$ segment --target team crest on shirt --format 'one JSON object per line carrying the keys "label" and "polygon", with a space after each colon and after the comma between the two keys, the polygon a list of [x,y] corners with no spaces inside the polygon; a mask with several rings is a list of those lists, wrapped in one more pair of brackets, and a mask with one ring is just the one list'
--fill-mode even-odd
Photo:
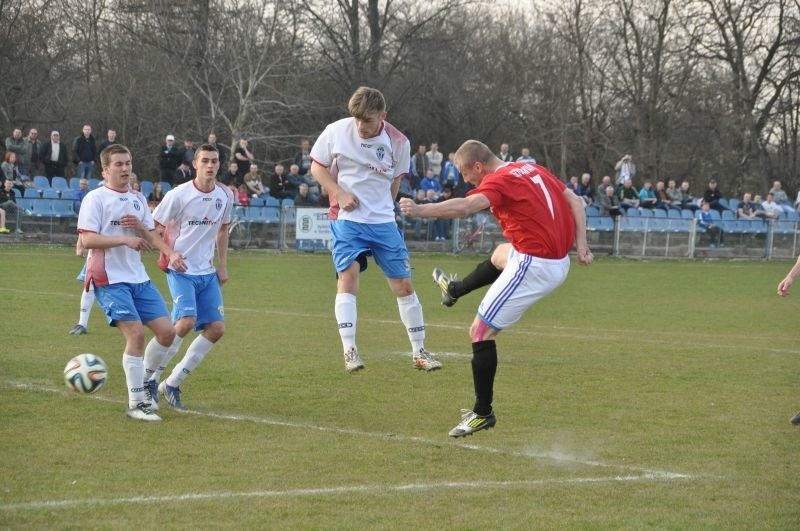
{"label": "team crest on shirt", "polygon": [[376,150],[376,153],[378,160],[382,161],[384,158],[385,154],[385,150],[383,146],[379,146]]}
{"label": "team crest on shirt", "polygon": [[141,206],[139,202],[140,201],[135,200],[133,202],[132,200],[133,206],[134,208],[137,212],[141,210]]}
{"label": "team crest on shirt", "polygon": [[216,198],[215,205],[216,210],[221,210],[223,205],[222,206],[222,201],[220,198]]}

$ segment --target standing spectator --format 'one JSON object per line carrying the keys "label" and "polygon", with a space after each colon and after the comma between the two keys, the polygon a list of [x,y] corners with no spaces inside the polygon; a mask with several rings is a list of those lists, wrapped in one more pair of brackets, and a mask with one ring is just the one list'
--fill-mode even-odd
{"label": "standing spectator", "polygon": [[[395,221],[394,202],[400,178],[409,170],[410,160],[409,141],[400,131],[386,121],[386,105],[383,95],[376,89],[360,86],[349,100],[348,107],[351,116],[328,125],[316,141],[311,153],[313,161],[311,173],[318,182],[329,190],[333,198],[330,212],[333,259],[338,276],[335,315],[344,352],[345,367],[348,373],[365,368],[355,342],[357,309],[356,303],[360,274],[367,266],[367,256],[372,254],[388,280],[390,288],[396,297],[400,315],[411,343],[413,367],[428,371],[441,368],[441,363],[433,358],[424,346],[425,327],[422,309],[411,280],[410,256]],[[335,180],[329,171],[335,161],[338,167],[338,176]],[[367,139],[370,149],[361,148]]]}
{"label": "standing spectator", "polygon": [[[156,421],[162,420],[151,408],[153,397],[143,383],[145,379],[143,356],[163,358],[173,341],[175,334],[164,299],[149,279],[139,252],[156,247],[166,254],[172,267],[180,271],[186,271],[185,257],[168,247],[158,235],[151,232],[156,227],[145,199],[141,194],[130,190],[131,157],[128,149],[121,145],[114,145],[105,150],[101,159],[102,173],[106,185],[89,192],[84,199],[78,220],[78,229],[83,247],[91,250],[87,265],[86,282],[94,284],[96,297],[111,323],[121,331],[125,339],[122,363],[128,394],[127,416],[135,420]],[[143,322],[154,332],[155,338],[144,348]]]}
{"label": "standing spectator", "polygon": [[95,161],[98,155],[96,142],[92,134],[92,129],[89,124],[85,124],[82,129],[82,134],[76,137],[73,141],[72,147],[73,161],[77,166],[77,171],[76,176],[80,178],[93,178],[94,172]]}
{"label": "standing spectator", "polygon": [[616,182],[618,186],[623,185],[626,179],[630,178],[632,180],[636,174],[636,165],[630,154],[626,154],[615,164],[616,178]]}
{"label": "standing spectator", "polygon": [[[248,192],[247,186],[245,184],[241,184],[236,190],[235,194],[236,200],[235,204],[246,207],[250,207],[250,196]],[[229,187],[232,189],[234,187]]]}
{"label": "standing spectator", "polygon": [[261,176],[258,170],[258,166],[255,164],[251,164],[248,174],[244,177],[244,183],[248,189],[248,193],[254,198],[265,198],[268,194],[268,190],[264,187]]}
{"label": "standing spectator", "polygon": [[418,146],[418,150],[411,159],[411,186],[413,190],[419,189],[419,184],[426,174],[429,167],[428,160],[426,156],[426,146],[422,144]]}
{"label": "standing spectator", "polygon": [[220,164],[220,168],[225,168],[228,157],[228,151],[226,147],[221,144],[217,144],[217,137],[215,133],[211,132],[207,138],[207,144],[213,147],[218,151],[219,155]]}
{"label": "standing spectator", "polygon": [[[25,153],[25,142],[22,136],[22,130],[19,128],[14,128],[11,137],[6,137],[5,142],[6,152],[12,152],[16,154],[19,161]],[[24,173],[25,168],[22,168],[22,172]]]}
{"label": "standing spectator", "polygon": [[513,156],[510,150],[510,146],[506,143],[501,143],[500,150],[497,156],[501,161],[506,162],[513,162]]}
{"label": "standing spectator", "polygon": [[241,138],[234,152],[234,157],[238,165],[238,175],[241,181],[244,176],[249,170],[250,165],[254,160],[254,154],[249,150],[248,140],[245,138]]}
{"label": "standing spectator", "polygon": [[35,176],[40,174],[39,163],[39,153],[41,149],[41,143],[38,139],[38,130],[35,128],[31,128],[23,144],[23,154],[19,157],[20,163],[20,172],[31,177]]}
{"label": "standing spectator", "polygon": [[698,222],[698,226],[706,230],[710,237],[710,247],[715,248],[717,244],[721,247],[724,247],[723,238],[724,234],[722,229],[715,223],[710,213],[710,205],[704,200],[701,204],[700,210],[696,212],[696,217]]}
{"label": "standing spectator", "polygon": [[[462,217],[490,208],[510,242],[499,245],[493,253],[491,259],[481,263],[463,281],[455,283],[437,267],[433,272],[434,279],[441,289],[443,298],[451,302],[477,288],[492,284],[482,301],[470,328],[473,384],[475,401],[471,410],[462,411],[461,422],[448,433],[453,437],[460,437],[495,426],[497,420],[492,407],[494,382],[498,361],[495,339],[501,331],[517,322],[528,308],[560,286],[566,279],[570,266],[569,250],[576,245],[579,264],[590,265],[593,259],[586,240],[586,221],[583,202],[544,167],[528,163],[504,164],[481,142],[469,139],[457,150],[456,159],[464,178],[477,186],[468,197],[453,199],[440,203],[417,205],[406,199],[401,200],[401,209],[408,214],[429,217]],[[459,293],[451,292],[451,283],[460,289]]]}
{"label": "standing spectator", "polygon": [[310,142],[306,139],[302,139],[300,143],[300,151],[295,155],[294,164],[298,166],[300,175],[307,176],[309,173],[312,162],[310,155]]}
{"label": "standing spectator", "polygon": [[443,162],[443,154],[438,149],[438,143],[435,142],[430,144],[430,150],[425,153],[428,165],[426,169],[433,170],[433,173],[437,180],[440,178]]}
{"label": "standing spectator", "polygon": [[[225,333],[221,287],[228,279],[227,261],[228,235],[233,198],[226,187],[215,182],[219,167],[218,153],[209,145],[201,145],[195,154],[196,177],[192,182],[182,184],[167,194],[153,213],[154,221],[165,228],[164,237],[175,252],[184,257],[185,267],[178,267],[163,254],[158,263],[166,273],[173,304],[172,319],[175,331],[174,339],[166,352],[154,349],[145,354],[145,384],[154,396],[156,387],[174,409],[184,409],[180,387],[185,380],[199,365]],[[202,330],[190,344],[184,357],[173,369],[170,375],[158,385],[158,379],[163,369],[178,351],[184,338],[193,330]],[[214,267],[215,253],[219,263]]]}
{"label": "standing spectator", "polygon": [[288,198],[293,198],[295,194],[292,187],[289,182],[288,177],[284,172],[285,170],[284,165],[278,164],[274,167],[274,171],[270,179],[269,192],[272,196],[280,200]]}
{"label": "standing spectator", "polygon": [[193,179],[193,175],[192,171],[190,167],[190,162],[185,160],[181,160],[178,169],[177,169],[173,178],[173,182],[176,186],[190,181]]}
{"label": "standing spectator", "polygon": [[51,181],[53,176],[64,176],[68,158],[66,149],[60,141],[60,133],[54,130],[51,133],[49,142],[44,142],[41,148],[39,160],[44,165],[46,177]]}
{"label": "standing spectator", "polygon": [[174,181],[174,177],[178,167],[179,163],[182,159],[182,155],[180,151],[175,145],[175,138],[172,134],[166,135],[165,144],[160,148],[159,161],[159,180],[172,185]]}
{"label": "standing spectator", "polygon": [[189,138],[185,138],[183,142],[183,147],[181,151],[182,157],[181,161],[186,162],[193,177],[194,173],[192,167],[192,163],[194,159],[195,153],[195,148],[193,140]]}
{"label": "standing spectator", "polygon": [[117,138],[117,134],[116,130],[112,129],[107,129],[107,136],[98,146],[98,156],[105,149],[110,145],[119,144],[119,142]]}
{"label": "standing spectator", "polygon": [[518,157],[516,161],[519,162],[527,162],[534,163],[535,165],[536,161],[535,158],[531,156],[530,149],[526,147],[521,149],[521,153],[520,157]]}
{"label": "standing spectator", "polygon": [[460,183],[462,178],[454,161],[455,153],[451,151],[448,155],[448,160],[445,162],[440,179],[443,189],[448,186],[452,189],[455,189]]}

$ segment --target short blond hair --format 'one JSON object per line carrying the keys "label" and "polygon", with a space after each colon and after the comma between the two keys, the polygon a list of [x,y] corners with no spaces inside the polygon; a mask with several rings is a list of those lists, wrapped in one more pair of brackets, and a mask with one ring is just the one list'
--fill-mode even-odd
{"label": "short blond hair", "polygon": [[370,115],[376,112],[384,112],[386,109],[386,103],[383,94],[378,90],[370,87],[362,86],[355,91],[348,102],[348,112],[355,118],[361,120],[368,119]]}
{"label": "short blond hair", "polygon": [[467,140],[457,150],[454,157],[459,163],[466,166],[470,166],[478,162],[486,164],[494,157],[494,155],[490,148],[485,144],[476,140]]}

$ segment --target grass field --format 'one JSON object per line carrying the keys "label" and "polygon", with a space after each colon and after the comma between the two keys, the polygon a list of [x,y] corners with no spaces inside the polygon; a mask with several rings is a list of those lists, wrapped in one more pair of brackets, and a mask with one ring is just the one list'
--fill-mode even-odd
{"label": "grass field", "polygon": [[[800,314],[800,289],[786,300],[775,296],[775,287],[790,263],[599,261],[589,268],[573,267],[568,282],[497,339],[500,358],[495,396],[498,427],[462,440],[451,440],[446,432],[458,422],[459,408],[472,406],[468,329],[480,296],[477,292],[450,309],[441,306],[429,272],[435,264],[464,276],[479,258],[444,255],[414,255],[416,287],[425,310],[429,347],[444,363],[443,370],[428,374],[412,369],[408,343],[392,297],[374,263],[362,277],[357,337],[367,370],[352,375],[345,373],[333,315],[334,280],[327,255],[241,253],[230,256],[231,282],[225,287],[227,335],[183,386],[187,414],[162,407],[163,423],[147,424],[126,420],[120,333],[106,326],[102,312],[95,307],[87,336],[67,336],[77,317],[80,285],[74,279],[82,264],[69,248],[0,247],[4,310],[0,356],[0,452],[4,482],[0,494],[0,528],[368,528],[372,529],[623,528],[742,528],[787,529],[800,527],[800,429],[787,421],[799,407],[797,319]],[[60,376],[67,359],[83,351],[98,354],[109,364],[110,382],[94,397],[68,393]],[[167,293],[162,273],[150,266],[152,278]]]}

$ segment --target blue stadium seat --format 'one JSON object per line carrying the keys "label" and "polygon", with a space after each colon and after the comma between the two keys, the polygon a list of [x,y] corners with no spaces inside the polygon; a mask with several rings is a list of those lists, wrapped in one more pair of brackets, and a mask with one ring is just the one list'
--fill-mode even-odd
{"label": "blue stadium seat", "polygon": [[69,189],[69,185],[67,181],[64,177],[54,176],[52,179],[51,187],[56,190],[65,190]]}
{"label": "blue stadium seat", "polygon": [[787,212],[786,218],[790,221],[796,221],[800,220],[800,215],[796,210],[792,210],[792,211]]}
{"label": "blue stadium seat", "polygon": [[728,200],[728,206],[732,211],[737,212],[738,210],[739,205],[740,201],[736,198],[732,198]]}
{"label": "blue stadium seat", "polygon": [[142,180],[144,181],[140,181],[141,189],[142,194],[147,198],[153,190],[154,184],[152,181],[146,180]]}
{"label": "blue stadium seat", "polygon": [[278,223],[280,220],[281,212],[280,207],[270,206],[264,206],[263,209],[263,218],[265,222],[270,223]]}
{"label": "blue stadium seat", "polygon": [[647,222],[646,229],[650,231],[657,232],[668,232],[670,229],[670,225],[669,221],[665,218],[661,217],[653,217],[653,218],[645,220]]}
{"label": "blue stadium seat", "polygon": [[24,211],[27,210],[32,211],[33,207],[33,198],[17,198],[16,201],[17,206]]}
{"label": "blue stadium seat", "polygon": [[41,197],[41,192],[39,189],[35,188],[25,188],[24,191],[23,197],[33,199],[37,199]]}
{"label": "blue stadium seat", "polygon": [[172,189],[172,185],[171,187],[170,183],[162,181],[161,183],[162,185],[162,190],[164,194],[165,194],[171,190]]}
{"label": "blue stadium seat", "polygon": [[638,217],[640,213],[639,214],[639,209],[634,207],[632,207],[625,210],[625,216],[628,217]]}
{"label": "blue stadium seat", "polygon": [[60,196],[62,200],[65,199],[72,200],[76,199],[75,198],[76,191],[74,190],[69,189],[67,190],[62,190]]}
{"label": "blue stadium seat", "polygon": [[668,215],[667,211],[659,208],[655,209],[653,213],[655,218],[666,218],[669,216]]}
{"label": "blue stadium seat", "polygon": [[281,206],[286,207],[294,207],[294,199],[288,198],[281,200]]}
{"label": "blue stadium seat", "polygon": [[62,199],[58,200],[52,200],[52,213],[54,217],[61,218],[73,218],[78,217],[76,213],[73,206],[73,201],[69,200]]}
{"label": "blue stadium seat", "polygon": [[48,199],[36,198],[32,200],[32,206],[31,210],[34,217],[51,217],[53,213],[53,206],[52,208],[53,199]]}
{"label": "blue stadium seat", "polygon": [[684,219],[695,219],[694,212],[691,211],[693,210],[687,209],[683,209],[685,210],[681,210],[681,218]]}
{"label": "blue stadium seat", "polygon": [[681,210],[673,209],[669,209],[667,212],[667,217],[671,219],[677,219],[681,218]]}
{"label": "blue stadium seat", "polygon": [[253,207],[260,207],[265,206],[265,199],[258,197],[254,198],[251,198],[250,202],[250,206]]}
{"label": "blue stadium seat", "polygon": [[729,210],[722,211],[721,218],[723,221],[728,220],[734,220],[736,216],[735,216],[733,211]]}
{"label": "blue stadium seat", "polygon": [[268,196],[265,200],[265,206],[275,207],[279,207],[280,205],[280,200],[272,196]]}
{"label": "blue stadium seat", "polygon": [[61,196],[58,190],[50,188],[42,190],[42,198],[47,199],[57,199]]}
{"label": "blue stadium seat", "polygon": [[599,210],[597,207],[590,205],[585,208],[585,214],[587,217],[592,216],[599,216],[600,214]]}
{"label": "blue stadium seat", "polygon": [[80,177],[71,177],[69,181],[69,188],[74,190],[78,190],[79,188]]}
{"label": "blue stadium seat", "polygon": [[90,178],[89,181],[89,190],[93,190],[98,187],[101,181],[100,179],[94,178]]}
{"label": "blue stadium seat", "polygon": [[648,217],[646,218],[654,217],[654,211],[648,208],[642,208],[640,212],[639,213],[640,217]]}
{"label": "blue stadium seat", "polygon": [[41,190],[52,188],[50,182],[45,176],[38,175],[33,178],[34,187]]}
{"label": "blue stadium seat", "polygon": [[644,230],[644,226],[645,220],[637,216],[623,216],[620,220],[620,230],[628,232],[638,232]]}
{"label": "blue stadium seat", "polygon": [[713,221],[721,221],[721,215],[719,211],[710,208],[709,212]]}

